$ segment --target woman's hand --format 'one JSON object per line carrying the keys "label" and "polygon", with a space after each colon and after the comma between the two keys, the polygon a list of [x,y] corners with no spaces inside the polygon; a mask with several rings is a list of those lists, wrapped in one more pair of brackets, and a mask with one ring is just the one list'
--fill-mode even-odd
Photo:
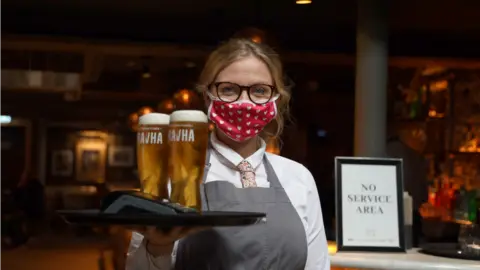
{"label": "woman's hand", "polygon": [[155,257],[167,255],[171,255],[174,245],[175,241],[176,241],[187,236],[203,230],[208,229],[208,227],[176,227],[168,230],[164,229],[160,229],[155,227],[148,227],[144,228],[136,228],[132,230],[139,232],[145,237],[146,243],[146,249],[151,255]]}

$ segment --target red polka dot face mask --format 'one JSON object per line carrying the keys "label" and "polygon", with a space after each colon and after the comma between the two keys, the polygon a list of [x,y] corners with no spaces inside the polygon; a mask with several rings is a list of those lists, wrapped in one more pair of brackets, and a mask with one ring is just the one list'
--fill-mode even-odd
{"label": "red polka dot face mask", "polygon": [[222,101],[210,94],[211,102],[208,111],[208,117],[216,126],[220,130],[233,140],[240,142],[251,138],[259,134],[265,127],[269,123],[276,117],[277,113],[276,100],[279,96],[276,96],[266,103],[259,105],[249,101],[238,101],[230,103]]}

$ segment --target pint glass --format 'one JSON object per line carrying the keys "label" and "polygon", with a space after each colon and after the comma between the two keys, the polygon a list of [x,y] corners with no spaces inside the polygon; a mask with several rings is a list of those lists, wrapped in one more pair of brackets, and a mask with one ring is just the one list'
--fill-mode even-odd
{"label": "pint glass", "polygon": [[203,178],[208,140],[209,133],[207,116],[202,111],[190,110],[180,110],[172,113],[170,117],[169,136],[170,157],[169,162],[171,189],[170,201],[178,203],[186,207],[194,208],[199,211],[201,210],[200,185]]}
{"label": "pint glass", "polygon": [[157,113],[150,113],[139,117],[137,136],[137,163],[142,192],[157,196],[161,199],[168,199],[168,157],[169,153],[168,144],[168,133],[169,115]]}

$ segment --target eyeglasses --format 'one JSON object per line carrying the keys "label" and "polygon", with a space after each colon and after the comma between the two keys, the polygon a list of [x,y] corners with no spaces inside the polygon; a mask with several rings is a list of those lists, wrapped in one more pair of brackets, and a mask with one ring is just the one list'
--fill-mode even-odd
{"label": "eyeglasses", "polygon": [[215,86],[215,90],[219,99],[225,102],[229,102],[229,103],[237,101],[240,97],[243,91],[247,89],[247,93],[250,100],[256,104],[264,104],[268,102],[273,96],[275,92],[275,87],[271,85],[263,84],[256,84],[249,86],[242,86],[235,83],[227,82],[215,82],[217,83],[212,83],[209,87]]}

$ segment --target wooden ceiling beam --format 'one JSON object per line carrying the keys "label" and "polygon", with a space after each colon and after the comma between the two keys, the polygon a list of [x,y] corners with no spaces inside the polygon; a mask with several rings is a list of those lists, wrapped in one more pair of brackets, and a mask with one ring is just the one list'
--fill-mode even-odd
{"label": "wooden ceiling beam", "polygon": [[[190,46],[166,44],[148,44],[120,42],[116,43],[108,42],[88,41],[76,39],[65,39],[37,38],[18,36],[6,36],[2,38],[2,49],[13,50],[30,50],[45,51],[72,52],[88,54],[129,56],[141,57],[142,56],[149,56],[163,58],[202,59],[206,57],[212,48],[204,46]],[[457,69],[480,69],[480,59],[437,58],[431,57],[406,57],[393,56],[389,58],[389,65],[393,67],[406,68],[412,68],[438,66]],[[282,57],[286,63],[301,63],[319,65],[350,66],[355,65],[355,55],[349,54],[329,54],[312,52],[286,51],[282,53]]]}
{"label": "wooden ceiling beam", "polygon": [[[391,56],[389,59],[389,66],[393,67],[404,68],[434,67],[436,66],[445,67],[453,69],[480,69],[480,59],[470,59],[431,57],[419,57],[397,56]],[[351,66],[355,65],[355,55],[341,54],[326,54],[310,52],[283,52],[282,56],[285,62],[292,63],[302,63],[317,64],[321,65],[324,64],[338,66]]]}
{"label": "wooden ceiling beam", "polygon": [[84,53],[126,56],[147,56],[167,58],[192,58],[205,57],[208,53],[210,49],[197,46],[193,48],[168,44],[147,44],[122,42],[114,43],[108,42],[88,41],[77,39],[63,39],[41,38],[37,38],[18,36],[7,36],[2,38],[2,49],[13,50],[25,50],[48,51],[61,52]]}
{"label": "wooden ceiling beam", "polygon": [[[169,95],[165,93],[132,92],[109,91],[101,90],[87,90],[81,92],[82,100],[87,100],[97,102],[125,102],[129,103],[140,102],[159,102],[169,97]],[[16,88],[14,89],[2,87],[4,101],[12,101],[19,100],[23,102],[26,96],[33,102],[38,102],[33,98],[27,94],[34,95],[37,99],[39,94],[50,94],[54,94],[57,99],[53,99],[50,101],[56,101],[63,100],[62,95],[68,92],[62,91],[56,91],[45,89],[40,90],[38,89]]]}

